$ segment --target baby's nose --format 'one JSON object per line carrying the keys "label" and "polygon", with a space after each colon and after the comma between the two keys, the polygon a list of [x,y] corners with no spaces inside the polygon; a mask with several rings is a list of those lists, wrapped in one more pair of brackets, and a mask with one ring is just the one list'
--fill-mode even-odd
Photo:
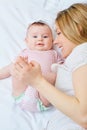
{"label": "baby's nose", "polygon": [[38,40],[42,40],[43,39],[41,35],[40,37],[39,35]]}

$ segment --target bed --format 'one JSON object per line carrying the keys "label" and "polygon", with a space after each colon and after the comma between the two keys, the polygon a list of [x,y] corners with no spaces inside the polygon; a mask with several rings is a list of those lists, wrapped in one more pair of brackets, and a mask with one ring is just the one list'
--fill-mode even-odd
{"label": "bed", "polygon": [[[21,49],[25,48],[24,37],[25,39],[26,29],[27,27],[29,23],[30,23],[37,20],[42,20],[46,21],[52,26],[53,26],[55,17],[56,17],[57,12],[67,7],[73,3],[80,2],[87,2],[87,0],[70,0],[72,1],[64,0],[0,0],[0,68],[8,64],[18,55],[21,50]],[[48,122],[51,118],[51,116],[55,110],[55,108],[46,112],[40,113],[29,113],[31,112],[21,110],[20,108],[16,106],[14,101],[11,95],[11,91],[12,87],[11,82],[11,77],[6,79],[0,80],[0,130],[46,130],[46,129]],[[57,127],[56,130],[58,130]]]}

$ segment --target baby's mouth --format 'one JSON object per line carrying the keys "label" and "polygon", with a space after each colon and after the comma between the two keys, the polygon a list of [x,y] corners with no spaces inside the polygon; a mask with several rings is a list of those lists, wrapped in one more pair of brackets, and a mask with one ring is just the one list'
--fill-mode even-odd
{"label": "baby's mouth", "polygon": [[41,46],[45,45],[42,43],[37,43],[36,45]]}

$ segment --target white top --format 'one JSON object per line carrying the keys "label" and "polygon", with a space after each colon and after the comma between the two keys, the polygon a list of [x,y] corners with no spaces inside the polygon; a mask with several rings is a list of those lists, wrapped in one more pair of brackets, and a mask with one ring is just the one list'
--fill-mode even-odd
{"label": "white top", "polygon": [[[62,65],[58,65],[58,69],[57,70],[58,74],[57,77],[56,84],[55,84],[57,88],[61,90],[70,95],[74,95],[74,91],[72,81],[72,72],[76,69],[83,65],[87,64],[87,43],[84,43],[80,45],[75,48],[72,52],[66,59],[64,64]],[[85,130],[79,126],[69,118],[64,115],[64,114],[57,110],[56,110],[53,115],[53,118],[52,116],[50,122],[49,120],[48,129],[46,130],[58,130],[56,129],[63,130]]]}

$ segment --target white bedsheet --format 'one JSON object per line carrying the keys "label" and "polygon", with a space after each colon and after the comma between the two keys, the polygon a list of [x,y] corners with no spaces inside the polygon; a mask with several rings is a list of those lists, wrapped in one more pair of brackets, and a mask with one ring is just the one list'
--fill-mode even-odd
{"label": "white bedsheet", "polygon": [[[58,11],[67,7],[71,4],[74,3],[74,0],[69,1],[67,0],[0,0],[0,68],[8,64],[17,56],[21,49],[25,48],[24,37],[25,39],[26,29],[28,25],[28,24],[36,20],[43,20],[47,21],[50,25],[53,25],[56,14]],[[32,113],[24,111],[22,111],[19,107],[15,106],[14,100],[12,99],[11,92],[11,86],[12,88],[11,82],[11,78],[7,78],[9,79],[0,80],[0,130],[43,130],[46,126],[48,121],[51,117],[51,114],[56,110],[50,110],[46,112],[40,113]],[[75,2],[87,2],[87,0],[75,0]],[[59,128],[55,129],[58,130],[58,129]]]}

